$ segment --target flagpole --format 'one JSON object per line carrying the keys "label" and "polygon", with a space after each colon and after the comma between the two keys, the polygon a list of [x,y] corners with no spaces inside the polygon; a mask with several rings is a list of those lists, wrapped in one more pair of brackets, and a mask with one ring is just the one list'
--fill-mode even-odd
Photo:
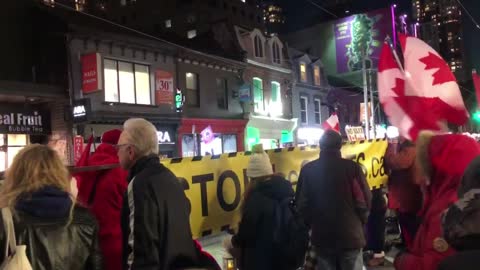
{"label": "flagpole", "polygon": [[364,115],[365,125],[366,139],[370,139],[369,127],[368,106],[368,90],[366,64],[366,51],[363,51],[362,54],[362,66],[363,84],[364,104]]}
{"label": "flagpole", "polygon": [[399,68],[404,75],[405,73],[405,71],[402,65],[399,57],[397,53],[396,49],[393,44],[391,39],[387,34],[387,38],[386,36],[385,41],[389,46],[395,59],[397,63]]}

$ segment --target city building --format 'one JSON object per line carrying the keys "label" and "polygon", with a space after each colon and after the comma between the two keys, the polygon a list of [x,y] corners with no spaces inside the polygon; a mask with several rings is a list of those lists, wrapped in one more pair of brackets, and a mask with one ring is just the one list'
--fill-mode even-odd
{"label": "city building", "polygon": [[262,2],[263,14],[263,18],[265,23],[265,27],[268,34],[277,34],[281,32],[283,27],[285,24],[285,17],[284,12],[282,8],[278,3],[278,1],[272,0],[266,0]]}
{"label": "city building", "polygon": [[108,2],[106,16],[106,18],[115,22],[156,35],[160,35],[164,33],[174,33],[183,38],[193,38],[204,33],[209,31],[212,24],[218,21],[226,20],[233,25],[238,25],[249,29],[258,28],[264,30],[263,12],[257,0],[150,0],[122,0]]}
{"label": "city building", "polygon": [[464,46],[463,41],[462,11],[456,0],[412,0],[412,9],[413,17],[418,23],[418,36],[439,52],[442,57],[446,60],[457,79],[461,82],[467,80],[467,70],[465,62],[465,57],[463,51]]}
{"label": "city building", "polygon": [[235,34],[242,50],[246,52],[246,56],[247,66],[243,74],[243,80],[246,84],[240,88],[240,96],[248,100],[247,106],[249,114],[249,119],[246,130],[246,146],[248,151],[252,145],[259,143],[263,144],[265,149],[269,149],[288,146],[294,144],[293,132],[297,123],[296,119],[292,119],[292,104],[291,100],[292,92],[292,72],[286,47],[282,41],[276,36],[268,36],[262,31],[258,29],[249,30],[235,25]]}
{"label": "city building", "polygon": [[65,54],[66,48],[64,36],[56,34],[63,30],[57,18],[51,16],[39,7],[38,3],[31,1],[8,1],[3,3],[0,12],[0,18],[4,19],[0,25],[0,32],[5,37],[0,45],[1,58],[3,63],[0,67],[0,171],[4,171],[12,162],[16,154],[25,146],[32,143],[48,144],[56,149],[66,164],[70,164],[71,150],[71,125],[64,121],[65,106],[69,104],[69,92],[67,70],[68,59]]}
{"label": "city building", "polygon": [[288,49],[292,65],[293,77],[292,102],[293,117],[298,119],[298,126],[296,130],[296,143],[299,145],[310,145],[317,144],[319,139],[323,133],[322,124],[329,116],[329,109],[327,105],[327,95],[330,88],[324,70],[324,66],[319,57],[313,56],[292,48]]}

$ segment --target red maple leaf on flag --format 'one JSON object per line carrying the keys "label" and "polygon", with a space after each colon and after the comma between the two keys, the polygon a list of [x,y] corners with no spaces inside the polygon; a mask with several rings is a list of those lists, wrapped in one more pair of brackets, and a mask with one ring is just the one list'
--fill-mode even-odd
{"label": "red maple leaf on flag", "polygon": [[455,82],[456,80],[448,65],[442,58],[431,52],[428,52],[428,56],[419,59],[420,61],[426,65],[425,70],[435,69],[439,69],[432,75],[434,79],[432,86],[441,84],[453,81]]}
{"label": "red maple leaf on flag", "polygon": [[400,78],[396,78],[395,82],[395,87],[392,88],[393,92],[399,96],[400,97],[406,96],[405,95],[405,80],[404,80]]}

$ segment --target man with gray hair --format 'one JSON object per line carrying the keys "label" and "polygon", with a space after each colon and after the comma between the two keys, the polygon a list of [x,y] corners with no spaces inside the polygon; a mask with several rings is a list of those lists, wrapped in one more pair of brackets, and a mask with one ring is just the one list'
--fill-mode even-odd
{"label": "man with gray hair", "polygon": [[158,155],[158,142],[156,128],[149,122],[144,119],[129,119],[124,123],[124,127],[117,146],[117,151],[120,164],[124,169],[129,170],[127,197],[124,202],[122,218],[122,227],[124,238],[124,269],[132,270],[145,269],[168,270],[195,266],[198,259],[198,255],[192,239],[189,220],[189,204],[182,187],[174,174],[160,163]]}

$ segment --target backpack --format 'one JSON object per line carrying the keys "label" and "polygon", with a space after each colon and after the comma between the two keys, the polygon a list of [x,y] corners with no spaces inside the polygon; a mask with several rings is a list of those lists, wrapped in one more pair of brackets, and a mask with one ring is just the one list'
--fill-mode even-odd
{"label": "backpack", "polygon": [[295,269],[303,265],[309,241],[308,228],[300,217],[297,211],[294,199],[291,196],[280,201],[276,201],[274,211],[273,243],[276,257],[281,258],[285,265],[290,266]]}
{"label": "backpack", "polygon": [[0,266],[0,270],[33,270],[26,254],[26,245],[17,245],[16,240],[15,232],[12,215],[9,208],[3,208],[1,209],[6,239],[5,256]]}

